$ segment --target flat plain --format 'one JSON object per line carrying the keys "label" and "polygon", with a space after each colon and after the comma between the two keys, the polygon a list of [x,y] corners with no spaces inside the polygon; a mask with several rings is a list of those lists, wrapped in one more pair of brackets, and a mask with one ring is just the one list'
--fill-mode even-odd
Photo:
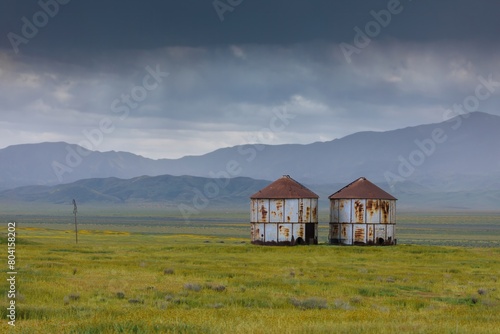
{"label": "flat plain", "polygon": [[[2,207],[1,220],[4,225],[1,242],[5,246],[8,221],[17,221],[16,250],[17,284],[15,329],[7,324],[8,282],[4,279],[0,281],[1,332],[38,333],[404,333],[496,333],[500,327],[500,212],[418,212],[398,213],[397,228],[398,245],[385,247],[331,246],[326,244],[328,213],[320,213],[320,245],[288,247],[255,246],[249,243],[248,212],[237,210],[213,210],[185,219],[173,210],[149,207],[79,207],[79,244],[75,243],[74,221],[71,208],[59,206],[32,208],[28,214],[23,207]],[[7,252],[3,272],[7,276]]]}

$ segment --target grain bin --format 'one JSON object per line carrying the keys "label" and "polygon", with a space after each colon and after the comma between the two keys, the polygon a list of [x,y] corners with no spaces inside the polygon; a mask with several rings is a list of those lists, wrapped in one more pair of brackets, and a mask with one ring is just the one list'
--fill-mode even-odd
{"label": "grain bin", "polygon": [[318,195],[311,191],[288,175],[285,175],[251,196],[251,240],[253,244],[271,245],[317,244],[318,222]]}
{"label": "grain bin", "polygon": [[330,202],[330,219],[329,244],[355,245],[392,245],[396,244],[395,232],[396,216],[396,198],[391,195],[363,177],[361,177],[333,194],[329,196]]}

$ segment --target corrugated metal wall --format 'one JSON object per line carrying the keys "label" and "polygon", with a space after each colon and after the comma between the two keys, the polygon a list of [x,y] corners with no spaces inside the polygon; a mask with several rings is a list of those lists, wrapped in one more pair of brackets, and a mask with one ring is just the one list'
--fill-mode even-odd
{"label": "corrugated metal wall", "polygon": [[[260,244],[268,244],[291,245],[299,243],[312,244],[317,244],[318,204],[318,199],[305,198],[301,199],[251,199],[251,239],[253,243]],[[311,224],[315,226],[307,228]]]}
{"label": "corrugated metal wall", "polygon": [[332,244],[355,245],[391,245],[396,243],[395,234],[395,224],[396,200],[367,199],[332,199],[330,203],[330,223],[329,242]]}

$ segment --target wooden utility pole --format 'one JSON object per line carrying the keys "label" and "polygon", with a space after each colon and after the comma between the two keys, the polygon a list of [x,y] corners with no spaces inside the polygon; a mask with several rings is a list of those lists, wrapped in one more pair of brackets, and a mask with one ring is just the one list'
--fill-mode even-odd
{"label": "wooden utility pole", "polygon": [[77,220],[77,207],[75,199],[73,199],[74,210],[73,211],[75,223],[75,232],[76,244],[78,244],[78,237]]}

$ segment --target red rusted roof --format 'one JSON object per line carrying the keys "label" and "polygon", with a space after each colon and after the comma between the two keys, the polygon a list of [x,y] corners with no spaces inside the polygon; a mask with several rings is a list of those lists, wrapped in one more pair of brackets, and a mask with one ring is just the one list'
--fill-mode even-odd
{"label": "red rusted roof", "polygon": [[397,199],[371,182],[366,179],[365,177],[361,177],[333,194],[329,196],[329,199],[380,199],[397,200]]}
{"label": "red rusted roof", "polygon": [[292,178],[288,175],[284,175],[284,176],[277,180],[272,183],[251,196],[250,199],[282,199],[305,198],[319,198],[319,196]]}

